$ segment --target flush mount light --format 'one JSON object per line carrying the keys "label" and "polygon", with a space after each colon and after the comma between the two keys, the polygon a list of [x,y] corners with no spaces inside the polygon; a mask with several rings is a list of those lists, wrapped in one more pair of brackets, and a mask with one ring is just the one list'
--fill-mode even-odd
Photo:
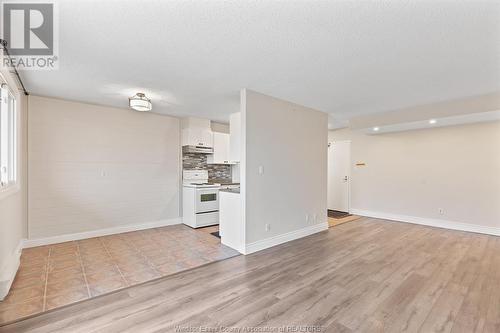
{"label": "flush mount light", "polygon": [[437,122],[437,120],[435,119],[430,119],[429,122],[429,124],[436,124]]}
{"label": "flush mount light", "polygon": [[379,131],[379,127],[373,127],[373,131]]}
{"label": "flush mount light", "polygon": [[146,97],[144,93],[137,93],[134,96],[129,98],[129,107],[137,111],[143,112],[152,110],[152,105],[151,100]]}

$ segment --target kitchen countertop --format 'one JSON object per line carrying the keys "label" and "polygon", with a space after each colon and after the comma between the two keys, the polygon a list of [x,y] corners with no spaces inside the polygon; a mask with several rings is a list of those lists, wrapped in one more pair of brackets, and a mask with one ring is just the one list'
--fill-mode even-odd
{"label": "kitchen countertop", "polygon": [[216,179],[212,180],[213,179],[209,180],[209,183],[215,184],[226,185],[240,185],[240,183],[238,182],[233,182],[229,180],[218,180]]}
{"label": "kitchen countertop", "polygon": [[240,194],[240,188],[234,188],[232,189],[220,189],[219,192],[224,192],[233,193]]}

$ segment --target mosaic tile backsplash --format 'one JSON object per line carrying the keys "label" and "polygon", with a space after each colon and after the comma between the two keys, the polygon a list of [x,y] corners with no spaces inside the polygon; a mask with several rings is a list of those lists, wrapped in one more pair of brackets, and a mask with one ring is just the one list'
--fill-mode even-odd
{"label": "mosaic tile backsplash", "polygon": [[222,180],[226,181],[231,182],[232,177],[231,172],[231,165],[207,164],[207,155],[198,153],[183,153],[183,169],[208,170],[209,180]]}

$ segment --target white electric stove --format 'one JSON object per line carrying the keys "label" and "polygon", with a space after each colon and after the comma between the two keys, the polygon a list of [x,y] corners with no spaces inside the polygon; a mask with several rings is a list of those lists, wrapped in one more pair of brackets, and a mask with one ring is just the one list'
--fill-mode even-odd
{"label": "white electric stove", "polygon": [[208,183],[208,170],[183,170],[183,223],[191,227],[196,228],[219,224],[219,192],[220,184],[212,184]]}

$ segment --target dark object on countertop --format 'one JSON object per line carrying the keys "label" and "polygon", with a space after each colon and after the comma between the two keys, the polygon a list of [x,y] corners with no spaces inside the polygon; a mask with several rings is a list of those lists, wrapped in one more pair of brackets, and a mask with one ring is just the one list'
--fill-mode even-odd
{"label": "dark object on countertop", "polygon": [[238,182],[233,182],[232,180],[228,179],[209,179],[209,183],[215,184],[228,185],[240,185],[240,183]]}
{"label": "dark object on countertop", "polygon": [[212,235],[218,238],[221,238],[219,232],[218,231],[216,232],[211,233],[211,235]]}
{"label": "dark object on countertop", "polygon": [[230,188],[228,189],[220,189],[219,192],[225,192],[234,193],[238,193],[239,195],[240,191],[240,188]]}

